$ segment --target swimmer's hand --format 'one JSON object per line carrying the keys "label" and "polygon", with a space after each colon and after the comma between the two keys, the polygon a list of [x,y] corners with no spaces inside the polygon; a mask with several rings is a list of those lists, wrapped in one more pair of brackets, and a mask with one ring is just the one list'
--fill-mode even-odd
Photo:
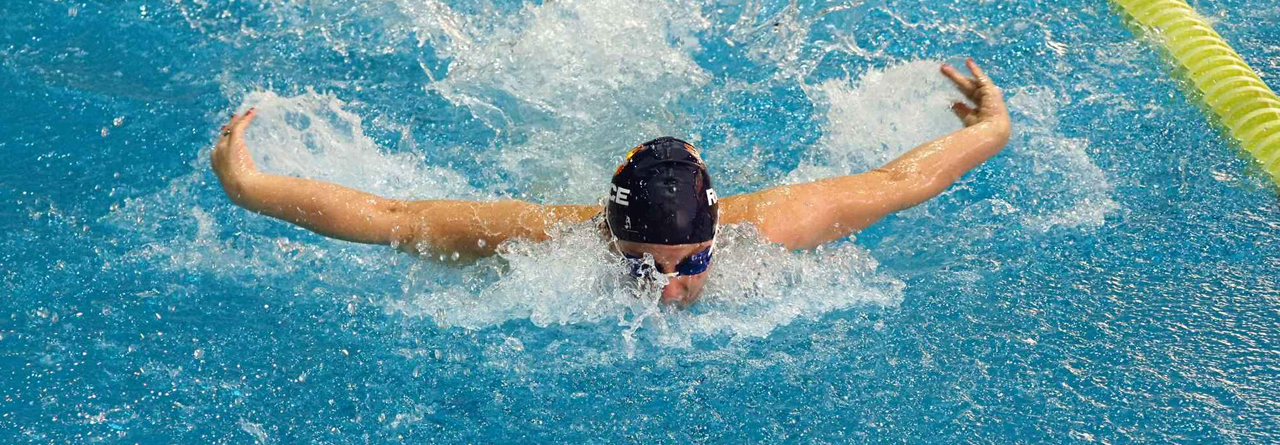
{"label": "swimmer's hand", "polygon": [[990,122],[994,126],[1007,132],[1010,127],[1010,122],[1007,109],[1003,100],[1001,91],[975,62],[971,57],[966,60],[966,65],[975,77],[965,77],[949,64],[943,64],[940,71],[952,81],[963,95],[975,104],[976,108],[964,102],[957,101],[952,104],[951,109],[967,128],[985,122]]}
{"label": "swimmer's hand", "polygon": [[228,196],[234,201],[238,201],[247,180],[258,172],[243,138],[244,131],[256,116],[256,109],[251,109],[240,115],[233,115],[230,121],[222,127],[217,141],[211,156],[211,163],[214,171]]}

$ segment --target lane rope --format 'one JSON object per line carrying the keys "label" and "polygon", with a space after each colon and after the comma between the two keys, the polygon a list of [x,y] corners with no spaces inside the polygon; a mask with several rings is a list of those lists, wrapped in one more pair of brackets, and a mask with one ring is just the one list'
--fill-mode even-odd
{"label": "lane rope", "polygon": [[1141,31],[1150,35],[1163,46],[1181,71],[1199,92],[1204,105],[1216,114],[1226,129],[1260,164],[1280,186],[1280,97],[1263,82],[1258,75],[1206,21],[1184,0],[1112,0],[1122,11],[1127,18],[1140,25]]}

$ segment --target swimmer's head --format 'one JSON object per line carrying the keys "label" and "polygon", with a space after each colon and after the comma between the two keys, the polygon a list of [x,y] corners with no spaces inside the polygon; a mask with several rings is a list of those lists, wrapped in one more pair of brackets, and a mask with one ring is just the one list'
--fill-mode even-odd
{"label": "swimmer's head", "polygon": [[651,256],[656,271],[669,277],[662,293],[662,301],[683,304],[691,303],[702,290],[711,260],[718,219],[718,198],[712,186],[710,177],[697,149],[687,142],[671,137],[663,137],[645,143],[632,149],[613,177],[605,209],[606,222],[615,240],[614,245],[630,262],[632,276],[647,275],[637,270],[644,255]]}
{"label": "swimmer's head", "polygon": [[710,177],[697,149],[687,142],[671,137],[663,137],[645,143],[632,149],[613,177],[606,205],[607,222],[614,237],[620,240],[643,243],[669,245],[694,244],[712,240],[715,236],[718,218],[718,198],[712,186]]}

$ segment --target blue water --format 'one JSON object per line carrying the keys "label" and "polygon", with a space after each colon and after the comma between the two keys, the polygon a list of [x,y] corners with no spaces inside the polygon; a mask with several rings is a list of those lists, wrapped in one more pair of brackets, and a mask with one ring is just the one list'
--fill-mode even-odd
{"label": "blue water", "polygon": [[[8,0],[0,7],[0,339],[0,443],[475,443],[541,442],[780,443],[1274,443],[1280,440],[1280,209],[1274,186],[1184,96],[1151,43],[1138,40],[1103,1],[871,1],[855,4],[616,0],[542,2],[175,1],[87,2]],[[790,252],[755,241],[750,227],[727,228],[704,301],[685,311],[659,306],[616,285],[599,240],[582,227],[566,227],[556,243],[513,243],[504,256],[461,267],[323,238],[232,206],[206,165],[211,140],[230,113],[257,105],[262,113],[247,137],[263,170],[325,179],[401,198],[525,199],[540,202],[594,203],[624,149],[661,133],[687,137],[702,147],[722,195],[872,168],[917,144],[959,127],[944,107],[955,95],[935,69],[968,55],[977,58],[1005,90],[1016,130],[1008,148],[936,199],[816,252]],[[1274,89],[1280,89],[1280,7],[1270,0],[1193,2]]]}

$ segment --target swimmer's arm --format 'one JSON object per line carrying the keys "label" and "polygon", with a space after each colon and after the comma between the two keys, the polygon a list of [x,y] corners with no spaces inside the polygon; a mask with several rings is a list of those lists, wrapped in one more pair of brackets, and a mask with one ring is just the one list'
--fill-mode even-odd
{"label": "swimmer's arm", "polygon": [[234,203],[248,210],[285,221],[327,237],[366,244],[393,244],[400,240],[407,240],[409,227],[402,222],[403,202],[374,195],[339,185],[320,181],[258,172],[240,176],[235,181],[221,180],[224,190]]}
{"label": "swimmer's arm", "polygon": [[278,175],[259,174],[252,177],[233,201],[249,210],[286,221],[327,237],[360,243],[390,245],[410,253],[465,259],[493,255],[502,242],[514,238],[542,241],[548,238],[550,227],[561,221],[583,221],[591,218],[600,208],[593,206],[547,206],[512,200],[488,202],[453,200],[405,201],[385,198],[330,183]]}
{"label": "swimmer's arm", "polygon": [[401,218],[408,229],[399,248],[412,253],[454,256],[455,252],[461,258],[471,258],[494,255],[501,243],[510,239],[524,239],[534,241],[546,241],[550,236],[550,230],[555,224],[587,221],[602,210],[599,206],[577,205],[542,205],[513,200],[481,202],[448,200],[402,201],[396,211],[406,214]]}
{"label": "swimmer's arm", "polygon": [[780,243],[792,249],[807,249],[845,237],[874,223],[888,214],[917,205],[941,193],[965,173],[995,155],[1009,140],[1011,125],[999,90],[970,59],[968,66],[975,75],[972,79],[962,77],[952,67],[944,65],[943,71],[969,99],[977,105],[976,109],[962,103],[953,104],[953,110],[967,127],[919,146],[884,166],[870,172],[775,188],[722,200],[725,222],[751,222],[772,242]]}
{"label": "swimmer's arm", "polygon": [[243,141],[243,133],[256,114],[251,111],[235,117],[224,127],[211,159],[215,171],[227,195],[234,203],[251,211],[286,221],[327,237],[361,243],[391,245],[416,254],[454,254],[468,258],[491,255],[500,243],[511,238],[546,240],[550,226],[562,221],[581,221],[589,219],[600,210],[595,206],[545,206],[517,201],[480,202],[445,200],[405,201],[385,198],[340,185],[307,179],[264,173],[257,170]]}

